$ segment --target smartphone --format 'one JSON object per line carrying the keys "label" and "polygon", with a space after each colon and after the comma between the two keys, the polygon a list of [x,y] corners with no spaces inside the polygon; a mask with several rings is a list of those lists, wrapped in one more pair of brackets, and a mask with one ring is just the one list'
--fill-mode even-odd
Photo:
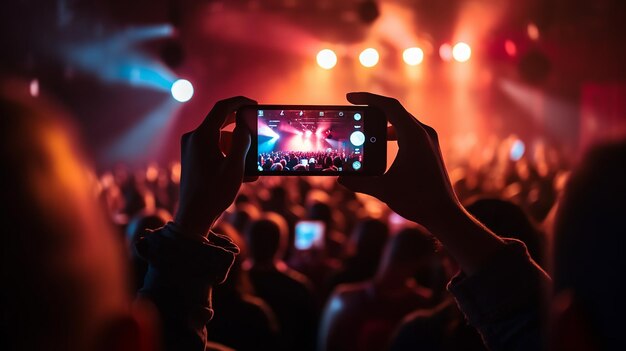
{"label": "smartphone", "polygon": [[297,250],[324,249],[324,242],[325,224],[321,221],[306,221],[297,221],[295,228],[295,236],[294,245]]}
{"label": "smartphone", "polygon": [[252,132],[252,143],[246,159],[245,174],[249,176],[284,175],[328,175],[335,176],[343,174],[358,175],[382,175],[386,168],[386,134],[387,122],[384,114],[377,109],[369,106],[309,105],[256,105],[242,107],[237,113],[238,121],[246,124]]}

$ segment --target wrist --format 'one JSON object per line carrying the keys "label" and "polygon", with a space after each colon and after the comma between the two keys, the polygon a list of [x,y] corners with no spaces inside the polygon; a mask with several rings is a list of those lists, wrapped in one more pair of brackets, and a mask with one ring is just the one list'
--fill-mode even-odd
{"label": "wrist", "polygon": [[206,238],[216,219],[216,217],[212,216],[208,216],[201,218],[195,218],[192,216],[187,215],[184,211],[179,211],[174,218],[173,222],[178,230],[179,231],[187,236],[200,236]]}

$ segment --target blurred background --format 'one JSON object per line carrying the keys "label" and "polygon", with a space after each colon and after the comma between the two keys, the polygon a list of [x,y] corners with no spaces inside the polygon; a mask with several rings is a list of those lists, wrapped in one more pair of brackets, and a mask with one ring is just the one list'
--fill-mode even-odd
{"label": "blurred background", "polygon": [[439,130],[447,162],[479,162],[504,143],[513,158],[553,152],[563,156],[561,162],[572,162],[591,143],[623,134],[626,127],[626,73],[623,67],[626,57],[623,35],[626,31],[626,2],[618,0],[340,0],[240,0],[222,1],[200,0],[11,0],[2,4],[0,69],[3,75],[21,78],[32,97],[48,96],[60,102],[76,121],[99,169],[107,169],[119,163],[145,165],[149,162],[169,163],[179,157],[179,135],[195,127],[217,100],[234,95],[245,95],[263,103],[302,104],[345,104],[345,92],[363,90],[396,97],[416,116]]}

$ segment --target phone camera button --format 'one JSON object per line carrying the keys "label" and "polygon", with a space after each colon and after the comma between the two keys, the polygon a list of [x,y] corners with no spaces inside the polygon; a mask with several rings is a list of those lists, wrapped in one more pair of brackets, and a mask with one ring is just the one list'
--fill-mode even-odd
{"label": "phone camera button", "polygon": [[375,143],[377,141],[376,137],[371,137],[370,140],[371,143]]}

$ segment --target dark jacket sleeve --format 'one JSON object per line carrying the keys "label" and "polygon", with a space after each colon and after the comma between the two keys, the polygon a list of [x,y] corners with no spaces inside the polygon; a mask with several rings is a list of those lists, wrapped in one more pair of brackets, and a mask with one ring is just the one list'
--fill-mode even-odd
{"label": "dark jacket sleeve", "polygon": [[224,236],[212,233],[207,237],[185,235],[171,222],[164,227],[153,232],[147,232],[136,244],[137,253],[149,263],[148,271],[145,277],[143,286],[139,292],[139,298],[147,299],[155,305],[161,319],[162,334],[165,350],[205,350],[206,338],[206,324],[212,318],[211,293],[212,286],[224,281],[239,249],[231,240]]}
{"label": "dark jacket sleeve", "polygon": [[506,246],[491,258],[483,269],[468,277],[461,273],[452,279],[447,288],[454,295],[460,308],[471,325],[479,331],[487,347],[492,350],[541,350],[545,346],[541,322],[545,305],[544,301],[551,279],[530,257],[523,242],[506,238]]}

